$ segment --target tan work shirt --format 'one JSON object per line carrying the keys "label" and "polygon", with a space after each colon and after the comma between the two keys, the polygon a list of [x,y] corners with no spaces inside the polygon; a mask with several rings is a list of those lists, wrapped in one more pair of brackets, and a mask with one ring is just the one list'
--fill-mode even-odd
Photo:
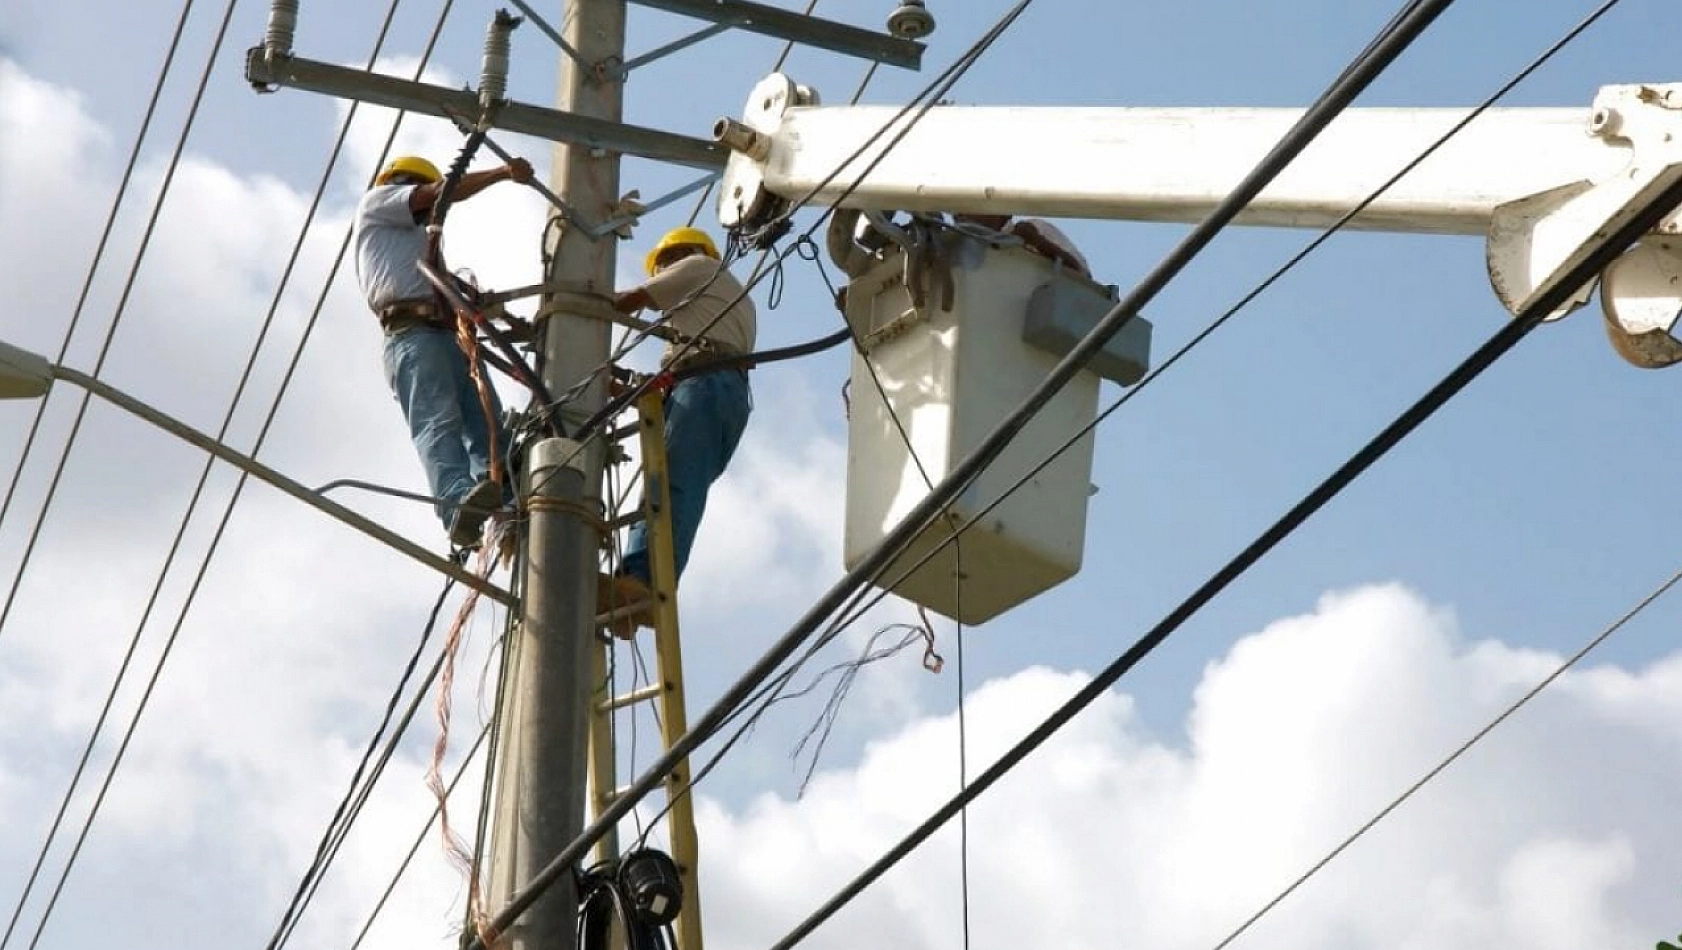
{"label": "tan work shirt", "polygon": [[[680,333],[693,337],[700,336],[715,344],[717,353],[738,355],[753,352],[756,340],[756,310],[752,300],[743,293],[743,286],[720,262],[701,254],[693,254],[661,269],[642,287],[654,305],[666,315],[668,326]],[[680,347],[669,343],[661,361],[668,363]]]}

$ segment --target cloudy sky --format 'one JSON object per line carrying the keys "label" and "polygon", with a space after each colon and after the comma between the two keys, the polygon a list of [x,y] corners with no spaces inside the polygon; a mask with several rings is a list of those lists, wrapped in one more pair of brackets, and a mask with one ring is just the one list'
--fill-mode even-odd
{"label": "cloudy sky", "polygon": [[[1532,337],[975,805],[968,820],[969,945],[1210,948],[1681,564],[1668,488],[1681,466],[1672,375],[1630,370],[1611,354],[1591,309]],[[66,454],[81,397],[67,387],[53,394],[0,529],[0,580],[10,592],[0,634],[0,918],[11,919],[126,651],[134,658],[62,827],[4,948],[266,944],[425,624],[441,583],[422,568],[274,491],[214,467],[167,572],[164,565],[206,462],[195,449],[95,402]],[[828,693],[778,706],[700,790],[707,941],[732,950],[769,946],[957,789],[961,697],[970,775],[993,760],[1490,333],[1505,316],[1489,290],[1478,239],[1364,234],[1337,238],[1100,430],[1084,570],[1065,585],[964,635],[937,623],[944,672],[924,672],[916,649],[871,667],[858,679],[803,796],[807,759],[790,757]],[[164,202],[155,204],[226,6],[196,2],[65,360],[121,388],[248,451],[277,405],[259,456],[307,486],[352,477],[418,490],[422,477],[378,368],[379,333],[344,273],[327,283],[351,210],[392,126],[389,111],[361,109],[287,283],[280,279],[347,106],[295,90],[259,97],[240,78],[243,50],[261,37],[264,4],[238,3]],[[1506,942],[1546,949],[1644,947],[1681,932],[1682,659],[1677,605],[1662,599],[1233,942],[1233,946],[1457,950]],[[0,340],[54,356],[61,348],[181,8],[169,3],[0,3]],[[1390,9],[1334,2],[1084,6],[1041,0],[952,94],[961,103],[1302,106],[1389,17]],[[841,573],[845,361],[833,355],[755,373],[756,415],[735,466],[718,487],[682,593],[692,713],[709,703]],[[1371,105],[1464,105],[1480,99],[1592,9],[1583,0],[1464,0],[1362,102]],[[349,948],[431,811],[423,776],[438,728],[428,703],[371,799],[291,945]],[[810,940],[827,948],[888,941],[929,950],[964,947],[963,841],[945,830]],[[1604,83],[1670,81],[1682,11],[1660,0],[1627,0],[1512,96],[1511,105],[1586,106]],[[626,91],[629,120],[698,136],[732,112],[780,50],[770,39],[728,35],[634,73]],[[1291,231],[1231,231],[1151,307],[1160,360],[1312,237]],[[544,208],[534,194],[500,185],[451,217],[451,259],[496,286],[533,280]],[[450,947],[460,916],[463,880],[430,835],[363,947]],[[1067,221],[1102,280],[1128,286],[1185,232],[1177,226]],[[483,724],[494,685],[483,674],[503,617],[483,607],[467,623],[450,732],[452,770]],[[385,5],[304,3],[297,49],[310,58],[362,64]],[[760,293],[763,344],[806,341],[837,326],[820,281],[806,264],[791,268],[779,307]],[[456,86],[472,78],[491,3],[453,3],[429,79]],[[939,20],[925,73],[948,64],[1009,5],[929,1]],[[529,25],[516,34],[512,96],[546,103],[554,90],[554,50]],[[380,69],[411,75],[440,10],[402,3]],[[437,550],[445,543],[429,511],[406,502],[347,492],[340,500]],[[787,68],[836,103],[851,95],[864,67],[837,55],[797,51]],[[167,642],[170,655],[70,872],[65,864]],[[915,612],[891,600],[824,654],[806,679]],[[0,403],[0,475],[18,466],[37,406]],[[459,139],[440,122],[406,120],[398,147],[448,159]],[[651,198],[692,179],[694,172],[628,160],[624,184]],[[694,24],[633,9],[629,48],[650,50]],[[620,247],[624,282],[654,235],[688,216],[681,201]],[[884,68],[865,98],[900,103],[927,77]],[[829,14],[878,27],[886,4],[838,4]],[[469,789],[451,804],[454,823],[470,832],[478,801]],[[506,143],[546,169],[546,146],[512,137]],[[640,720],[636,763],[649,762],[653,722]]]}

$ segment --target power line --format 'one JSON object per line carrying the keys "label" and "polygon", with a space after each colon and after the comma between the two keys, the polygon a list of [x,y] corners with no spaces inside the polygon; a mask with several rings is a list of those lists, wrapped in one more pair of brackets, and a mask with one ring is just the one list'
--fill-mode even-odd
{"label": "power line", "polygon": [[[28,900],[99,739],[181,547],[193,515],[197,510],[216,460],[207,458],[119,667],[16,906],[4,937],[0,937],[0,948],[4,948]],[[360,103],[353,103],[344,119],[277,286],[266,315],[228,409],[215,438],[220,443],[228,434],[307,238]],[[366,67],[372,69],[385,42],[400,0],[392,0]]]}
{"label": "power line", "polygon": [[[185,0],[133,145],[58,352],[53,362],[62,364],[70,346],[124,200],[177,52],[195,0]],[[4,522],[30,456],[46,410],[48,398],[39,401],[20,456],[4,499],[0,504],[0,525]],[[17,919],[15,914],[4,938],[0,938],[0,947],[4,946]]]}
{"label": "power line", "polygon": [[[53,362],[62,362],[68,351],[120,210],[181,41],[194,1],[185,1],[114,198],[58,353]],[[4,520],[30,456],[49,401],[43,397],[39,402],[4,500],[0,505],[0,525]],[[0,950],[8,944],[48,853],[48,846],[44,845],[29,874],[23,891],[0,940]],[[48,836],[49,845],[62,820],[69,801],[68,794],[54,818]],[[78,778],[85,767],[92,745],[91,741],[76,769]],[[98,720],[102,724],[110,704],[109,698]]]}
{"label": "power line", "polygon": [[[121,322],[160,215],[169,195],[175,174],[194,126],[206,89],[238,0],[229,0],[220,25],[156,198],[107,332],[95,362],[92,375],[97,377],[104,365]],[[3,632],[50,509],[91,400],[91,393],[84,392],[64,447],[51,478],[48,488],[0,614],[0,634]]]}
{"label": "power line", "polygon": [[[894,559],[915,536],[947,506],[966,482],[992,462],[1020,429],[1124,324],[1169,283],[1316,135],[1450,4],[1453,0],[1414,0],[1396,28],[1387,32],[1370,52],[1344,73],[1223,201],[1186,237],[1057,364],[1046,379],[971,452],[856,566],[825,594],[704,714],[690,732],[671,745],[663,756],[578,837],[539,873],[525,891],[515,897],[495,923],[504,928],[548,886],[554,882],[610,824],[649,793],[673,767],[740,709],[740,703],[814,632],[819,623]],[[967,794],[957,806],[967,804]]]}
{"label": "power line", "polygon": [[771,948],[789,950],[940,828],[946,821],[990,787],[1124,675],[1186,621],[1439,409],[1524,337],[1577,290],[1682,202],[1682,180],[1668,189],[1534,301],[1269,528],[1122,655],[981,774],[967,790],[952,799]]}
{"label": "power line", "polygon": [[386,745],[366,783],[362,781],[391,724],[391,720],[436,626],[438,619],[455,579],[449,578],[445,582],[423,626],[421,637],[403,670],[397,685],[390,696],[381,719],[352,775],[349,785],[331,817],[318,845],[316,852],[267,946],[271,950],[276,950],[286,942],[313,896],[315,890],[352,826],[429,690],[442,669],[444,655],[435,663]]}
{"label": "power line", "polygon": [[[644,797],[701,742],[712,735],[739,708],[739,704],[799,648],[825,618],[889,564],[922,529],[945,509],[963,486],[992,461],[1039,410],[1134,315],[1161,291],[1347,104],[1453,0],[1415,0],[1397,26],[1331,88],[1216,208],[1057,364],[1046,379],[927,495],[864,559],[823,596],[709,709],[691,731],[671,745],[659,760],[577,838],[545,867],[496,919],[497,928],[506,927],[608,827]],[[1019,14],[1029,0],[1025,0],[1007,17]]]}
{"label": "power line", "polygon": [[[250,478],[242,472],[183,602],[155,666],[58,881],[31,945],[33,950],[72,870],[135,733],[162,671],[194,602],[233,513]],[[351,229],[347,229],[332,266],[255,442],[251,454],[255,455],[264,443],[339,271],[351,239]],[[439,37],[454,0],[446,1],[418,70],[424,68]],[[400,112],[388,136],[382,156],[389,151],[405,114]],[[232,0],[229,14],[238,0]]]}
{"label": "power line", "polygon": [[1622,0],[1605,0],[1600,5],[1421,152],[1285,262],[1132,387],[1118,397],[1098,415],[1009,486],[1000,495],[952,531],[951,537],[936,544],[869,598],[859,598],[818,641],[815,648],[823,646],[882,599],[895,587],[977,524],[1133,398],[1285,276],[1381,196],[1557,54],[1613,8]]}
{"label": "power line", "polygon": [[[188,139],[193,128],[238,0],[229,0],[193,97],[134,260],[131,267],[109,329],[101,347],[94,369],[95,376],[103,366],[119,326],[163,206],[166,201]],[[91,399],[91,394],[84,393],[65,445],[4,605],[0,610],[0,631],[2,631],[31,558]],[[50,898],[30,943],[31,950],[36,946],[50,917],[81,844],[80,838]]]}
{"label": "power line", "polygon": [[[348,950],[358,950],[413,860],[441,812],[441,805],[435,804],[431,815],[416,837],[414,842]],[[452,794],[480,749],[493,734],[491,724],[487,724],[482,730],[474,745],[469,749],[447,788],[446,794]],[[490,769],[489,762],[494,761],[494,749],[487,758],[487,781]]]}
{"label": "power line", "polygon": [[1212,950],[1223,950],[1252,926],[1369,831],[1564,674],[1682,580],[1682,571],[1678,571],[1648,594],[1479,730],[1318,861],[1215,946]]}

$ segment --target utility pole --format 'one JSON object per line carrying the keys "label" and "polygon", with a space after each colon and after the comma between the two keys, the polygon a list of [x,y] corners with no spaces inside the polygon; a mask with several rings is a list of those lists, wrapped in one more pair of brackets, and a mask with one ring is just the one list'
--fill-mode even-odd
{"label": "utility pole", "polygon": [[[562,437],[535,444],[528,455],[529,516],[523,619],[511,654],[493,809],[490,909],[503,906],[582,831],[585,810],[588,705],[593,699],[590,678],[599,528],[580,513],[600,512],[605,451],[601,439],[584,446]],[[610,329],[606,321],[553,309],[555,287],[606,294],[614,291],[616,234],[594,235],[567,221],[545,238],[550,259],[541,375],[550,393],[563,394],[588,378],[609,358]],[[625,0],[565,0],[560,30],[564,41],[556,109],[569,115],[618,123],[622,112]],[[586,221],[608,221],[619,189],[620,154],[606,149],[566,143],[555,146],[551,189]],[[516,950],[575,950],[576,888],[565,881],[547,891],[511,929],[506,945]],[[563,427],[569,434],[606,399],[605,378],[596,374],[579,397],[560,410]]]}

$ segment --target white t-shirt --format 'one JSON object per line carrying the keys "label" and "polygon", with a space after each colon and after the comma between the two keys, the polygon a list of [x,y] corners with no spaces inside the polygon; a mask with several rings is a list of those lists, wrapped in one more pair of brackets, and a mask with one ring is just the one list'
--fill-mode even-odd
{"label": "white t-shirt", "polygon": [[358,281],[368,304],[375,312],[396,301],[430,297],[434,289],[419,272],[418,265],[425,255],[428,240],[425,231],[416,221],[408,202],[414,185],[382,185],[368,190],[359,202],[354,227],[355,258]]}
{"label": "white t-shirt", "polygon": [[[656,308],[665,313],[670,328],[688,336],[703,336],[734,355],[753,352],[756,339],[756,310],[752,300],[743,293],[743,286],[720,262],[702,254],[692,254],[659,270],[643,287]],[[668,344],[664,358],[670,360],[679,347]],[[704,330],[720,313],[724,314],[710,330]]]}

